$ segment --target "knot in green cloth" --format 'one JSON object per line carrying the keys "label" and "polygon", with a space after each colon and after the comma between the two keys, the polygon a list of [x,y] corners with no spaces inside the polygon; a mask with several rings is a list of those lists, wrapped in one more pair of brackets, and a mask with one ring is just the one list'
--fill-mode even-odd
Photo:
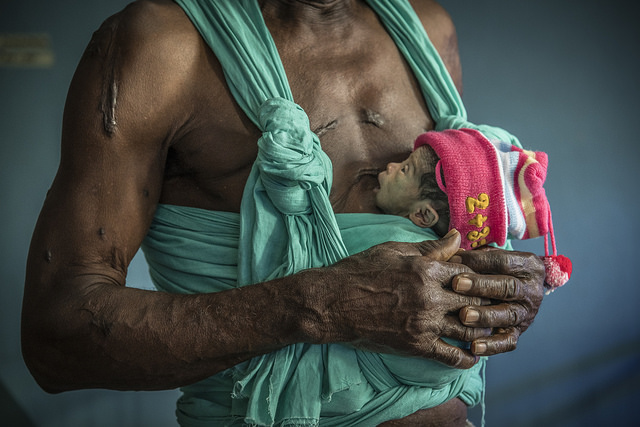
{"label": "knot in green cloth", "polygon": [[258,142],[259,151],[256,163],[265,189],[275,207],[281,212],[288,215],[296,215],[309,213],[310,207],[309,190],[322,186],[328,194],[332,180],[332,168],[329,158],[321,149],[317,135],[310,130],[308,117],[301,107],[291,101],[281,98],[272,98],[262,104],[258,113],[259,124],[264,133]]}

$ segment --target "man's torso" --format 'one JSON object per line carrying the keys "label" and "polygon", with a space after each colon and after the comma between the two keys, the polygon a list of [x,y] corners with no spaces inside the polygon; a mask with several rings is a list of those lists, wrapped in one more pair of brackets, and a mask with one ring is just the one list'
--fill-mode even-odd
{"label": "man's torso", "polygon": [[[408,66],[373,12],[361,3],[355,15],[315,25],[283,27],[278,22],[280,15],[265,12],[265,19],[280,54],[295,101],[304,109],[309,117],[311,129],[318,134],[323,148],[332,160],[334,171],[331,201],[336,212],[376,212],[372,190],[377,186],[377,173],[390,161],[398,161],[410,154],[415,136],[434,127],[419,88]],[[167,118],[172,130],[166,141],[164,172],[160,203],[189,206],[213,210],[238,212],[245,183],[257,154],[256,143],[260,133],[234,101],[227,87],[219,62],[180,9],[174,3],[160,1],[164,23],[171,23],[173,37],[180,37],[182,52],[173,52],[188,59],[189,76],[194,76],[176,96],[175,114]],[[396,420],[393,425],[464,425],[466,410],[461,400],[455,399],[436,408],[419,412],[403,420]],[[171,47],[180,43],[166,43]]]}

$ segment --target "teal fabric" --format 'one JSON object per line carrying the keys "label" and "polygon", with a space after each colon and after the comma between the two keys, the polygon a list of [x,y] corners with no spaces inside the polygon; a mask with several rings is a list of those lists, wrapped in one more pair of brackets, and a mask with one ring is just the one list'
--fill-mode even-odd
{"label": "teal fabric", "polygon": [[[272,354],[265,358],[257,358],[195,384],[182,388],[183,394],[178,402],[177,417],[182,426],[213,426],[255,424],[302,425],[342,426],[347,425],[375,425],[386,420],[407,415],[420,409],[443,403],[456,395],[471,407],[480,401],[483,387],[480,375],[484,360],[471,370],[455,370],[433,361],[384,355],[356,350],[336,344],[320,346],[300,344]],[[240,214],[169,205],[159,205],[143,247],[152,279],[160,291],[192,293],[216,292],[237,287],[237,249],[240,236]],[[335,219],[349,254],[360,252],[373,245],[391,240],[413,242],[436,238],[430,230],[421,229],[405,218],[397,216],[366,214],[336,214]],[[283,378],[285,384],[277,397],[280,401],[271,417],[263,411],[268,400],[256,399],[256,395],[264,397],[270,385]],[[302,403],[296,418],[283,415],[297,403]],[[253,401],[248,396],[255,393]],[[247,419],[249,413],[255,418]]]}
{"label": "teal fabric", "polygon": [[308,118],[302,109],[292,102],[283,98],[270,98],[259,107],[259,126],[263,133],[258,142],[258,154],[243,196],[241,209],[242,219],[240,247],[239,284],[243,285],[285,276],[307,268],[333,264],[347,255],[347,251],[342,241],[328,197],[332,181],[332,165],[327,155],[322,151],[317,135],[310,131]]}
{"label": "teal fabric", "polygon": [[[293,101],[282,63],[255,0],[218,1],[206,0],[177,0],[222,63],[231,92],[245,113],[264,132],[258,142],[259,154],[246,185],[240,215],[195,210],[190,208],[160,207],[144,245],[152,276],[159,289],[171,292],[213,292],[294,273],[301,269],[331,264],[348,254],[350,248],[362,249],[374,244],[362,239],[363,231],[350,232],[366,226],[371,235],[383,235],[378,231],[392,229],[391,223],[400,222],[396,235],[384,236],[389,240],[417,241],[432,238],[402,218],[390,220],[385,216],[365,215],[345,216],[356,220],[342,230],[328,200],[332,176],[331,164],[316,135],[311,132],[306,114]],[[457,395],[470,405],[478,402],[482,387],[478,373],[483,362],[471,370],[454,370],[432,361],[361,352],[335,344],[320,346],[298,344],[249,361],[203,382],[185,388],[178,406],[179,421],[184,425],[221,425],[239,423],[266,425],[342,425],[360,422],[368,425],[408,415],[419,409],[433,407]],[[421,87],[437,128],[472,127],[516,144],[517,140],[498,128],[473,125],[467,121],[464,107],[445,68],[407,1],[372,1],[371,5],[408,61]],[[402,235],[410,225],[419,230],[405,233],[414,237]]]}

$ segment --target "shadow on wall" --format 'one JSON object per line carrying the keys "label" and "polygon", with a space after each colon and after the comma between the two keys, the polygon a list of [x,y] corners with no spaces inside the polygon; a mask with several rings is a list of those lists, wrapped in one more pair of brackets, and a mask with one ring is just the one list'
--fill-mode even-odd
{"label": "shadow on wall", "polygon": [[17,427],[36,427],[36,425],[22,408],[20,404],[13,397],[3,382],[0,382],[0,419],[3,419],[3,425]]}
{"label": "shadow on wall", "polygon": [[[628,406],[629,411],[625,413],[615,412],[617,408],[624,407],[624,402],[634,405],[637,388],[640,380],[640,336],[632,341],[579,356],[567,363],[554,366],[538,375],[528,377],[489,392],[486,397],[487,419],[491,419],[494,408],[501,408],[499,422],[487,425],[508,425],[512,427],[569,426],[633,425],[635,416],[630,410],[635,406]],[[590,414],[587,422],[582,414]],[[513,421],[507,424],[503,422],[505,418]],[[532,411],[532,403],[537,410]]]}

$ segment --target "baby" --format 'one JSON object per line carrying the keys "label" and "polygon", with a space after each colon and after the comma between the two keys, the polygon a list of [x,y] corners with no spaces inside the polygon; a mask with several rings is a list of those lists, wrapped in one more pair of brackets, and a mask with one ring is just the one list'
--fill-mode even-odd
{"label": "baby", "polygon": [[[546,153],[523,150],[510,144],[498,141],[490,141],[479,132],[471,129],[426,132],[417,138],[411,155],[401,163],[390,163],[378,177],[380,186],[375,195],[377,206],[385,213],[407,217],[418,226],[430,228],[441,236],[455,228],[461,233],[461,248],[468,250],[491,244],[504,245],[508,237],[519,239],[526,239],[545,236],[545,255],[544,260],[547,273],[546,283],[550,292],[567,282],[571,273],[571,262],[566,258],[556,253],[550,209],[543,186],[546,176],[548,161]],[[551,237],[553,251],[550,256],[548,249],[548,237]]]}

